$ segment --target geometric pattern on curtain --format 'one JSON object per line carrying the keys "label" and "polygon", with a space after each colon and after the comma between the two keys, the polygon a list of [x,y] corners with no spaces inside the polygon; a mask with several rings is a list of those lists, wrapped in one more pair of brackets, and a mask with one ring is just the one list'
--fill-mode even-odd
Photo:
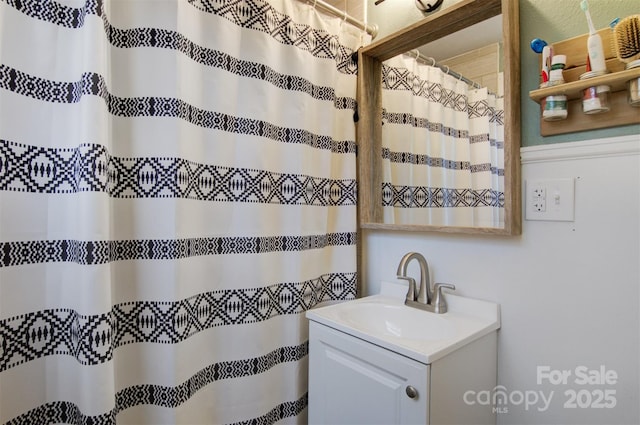
{"label": "geometric pattern on curtain", "polygon": [[0,371],[48,355],[71,355],[81,364],[98,364],[112,359],[114,349],[125,344],[144,342],[167,343],[181,342],[194,334],[210,327],[260,322],[278,315],[302,313],[325,299],[343,299],[351,294],[354,275],[328,275],[310,282],[276,285],[270,287],[241,290],[214,291],[171,303],[142,301],[114,306],[110,313],[91,316],[81,316],[75,311],[64,309],[39,311],[1,321],[5,334],[3,354],[0,365]]}
{"label": "geometric pattern on curtain", "polygon": [[293,0],[158,0],[153,2],[86,0],[64,1],[0,0],[0,424],[56,423],[93,424],[136,423],[306,423],[308,333],[304,312],[322,302],[356,297],[356,199],[354,114],[357,66],[351,56],[363,43],[363,34],[338,18],[321,17],[312,6]]}
{"label": "geometric pattern on curtain", "polygon": [[382,154],[383,164],[382,204],[386,223],[420,224],[495,227],[503,227],[504,193],[504,122],[503,100],[483,89],[471,89],[464,82],[449,75],[439,68],[425,65],[408,55],[394,57],[384,63],[382,72],[383,138]]}
{"label": "geometric pattern on curtain", "polygon": [[101,145],[81,145],[73,149],[47,149],[0,140],[0,151],[2,155],[0,186],[3,190],[12,190],[45,193],[69,193],[83,191],[103,191],[114,197],[175,197],[204,200],[293,204],[340,205],[347,203],[354,204],[355,180],[339,180],[303,175],[284,174],[267,171],[225,167],[208,164],[200,164],[178,158],[113,158]]}

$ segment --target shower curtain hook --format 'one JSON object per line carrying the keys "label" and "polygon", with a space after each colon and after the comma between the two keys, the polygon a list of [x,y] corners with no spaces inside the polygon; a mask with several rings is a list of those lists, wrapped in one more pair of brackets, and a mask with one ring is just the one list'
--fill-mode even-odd
{"label": "shower curtain hook", "polygon": [[436,61],[433,57],[429,57],[429,58],[432,62],[431,67],[432,65],[432,67],[436,65]]}
{"label": "shower curtain hook", "polygon": [[450,69],[448,65],[442,65],[445,66],[447,69],[445,73],[448,75],[449,75],[449,73]]}
{"label": "shower curtain hook", "polygon": [[317,0],[314,0],[313,5],[313,9],[316,10]]}

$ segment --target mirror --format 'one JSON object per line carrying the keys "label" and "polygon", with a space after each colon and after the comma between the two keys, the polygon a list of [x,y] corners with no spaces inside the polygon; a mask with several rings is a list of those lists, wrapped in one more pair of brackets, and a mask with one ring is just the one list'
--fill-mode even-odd
{"label": "mirror", "polygon": [[[518,235],[521,231],[520,176],[520,96],[518,3],[511,0],[463,0],[448,8],[429,16],[406,28],[360,49],[358,57],[358,92],[357,96],[359,117],[357,130],[359,195],[359,219],[361,228],[419,231],[440,231],[444,232]],[[502,16],[502,56],[504,89],[504,146],[503,153],[504,176],[503,191],[498,193],[502,218],[499,224],[469,225],[467,221],[459,222],[454,218],[435,224],[418,219],[385,221],[386,213],[383,206],[388,193],[383,194],[383,121],[383,91],[382,86],[383,62],[407,52],[414,51],[420,47],[496,16]],[[432,191],[441,194],[442,187]]]}

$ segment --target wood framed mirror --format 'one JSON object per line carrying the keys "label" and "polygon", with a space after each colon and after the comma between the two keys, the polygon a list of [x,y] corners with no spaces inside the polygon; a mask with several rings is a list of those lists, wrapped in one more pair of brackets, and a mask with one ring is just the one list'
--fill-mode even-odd
{"label": "wood framed mirror", "polygon": [[[358,55],[358,85],[357,96],[359,119],[357,127],[358,162],[358,196],[360,228],[416,231],[434,231],[456,233],[510,235],[521,234],[520,131],[520,63],[518,2],[511,0],[461,0],[461,1],[416,23],[360,49]],[[502,63],[504,87],[504,190],[501,196],[504,214],[499,225],[492,226],[458,225],[454,222],[446,224],[426,224],[421,222],[399,223],[385,222],[383,213],[382,148],[382,76],[383,62],[498,15],[502,15]]]}

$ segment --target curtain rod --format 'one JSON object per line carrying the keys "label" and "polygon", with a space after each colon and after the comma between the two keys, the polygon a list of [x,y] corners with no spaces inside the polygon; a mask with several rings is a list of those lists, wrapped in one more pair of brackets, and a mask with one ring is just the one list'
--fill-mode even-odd
{"label": "curtain rod", "polygon": [[345,12],[321,0],[305,0],[309,3],[318,8],[335,16],[339,16],[344,18],[344,20],[357,27],[365,31],[373,37],[371,38],[375,38],[378,32],[378,27],[376,24],[370,25],[366,23],[356,19]]}
{"label": "curtain rod", "polygon": [[440,68],[444,72],[468,84],[475,88],[482,88],[482,85],[465,77],[462,75],[450,69],[450,67],[446,65],[442,65],[436,62],[434,58],[426,56],[421,53],[417,50],[414,50],[405,54],[413,56],[417,59],[421,60],[424,62],[430,61],[432,63],[429,65]]}

